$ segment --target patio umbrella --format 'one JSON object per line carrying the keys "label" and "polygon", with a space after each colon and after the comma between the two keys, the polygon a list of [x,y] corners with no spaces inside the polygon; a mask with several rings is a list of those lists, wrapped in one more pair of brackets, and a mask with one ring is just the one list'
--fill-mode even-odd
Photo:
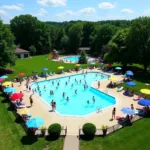
{"label": "patio umbrella", "polygon": [[120,110],[125,114],[131,115],[135,114],[135,111],[130,108],[125,107]]}
{"label": "patio umbrella", "polygon": [[144,94],[150,95],[150,90],[148,89],[141,89],[140,92]]}
{"label": "patio umbrella", "polygon": [[4,78],[5,79],[9,77],[5,75],[1,76],[0,78]]}
{"label": "patio umbrella", "polygon": [[11,95],[10,98],[12,100],[16,100],[22,98],[24,95],[21,93],[15,93]]}
{"label": "patio umbrella", "polygon": [[121,70],[123,68],[119,67],[114,68],[117,70]]}
{"label": "patio umbrella", "polygon": [[39,117],[35,117],[37,118],[33,118],[27,121],[26,124],[28,128],[38,128],[42,125],[44,124],[44,119],[43,119]]}
{"label": "patio umbrella", "polygon": [[111,67],[111,64],[106,64],[107,67]]}
{"label": "patio umbrella", "polygon": [[92,65],[95,65],[95,63],[93,62],[89,63]]}
{"label": "patio umbrella", "polygon": [[22,72],[21,72],[17,75],[20,76],[24,76],[26,74]]}
{"label": "patio umbrella", "polygon": [[150,106],[150,100],[146,99],[142,99],[138,101],[138,104],[145,106]]}
{"label": "patio umbrella", "polygon": [[131,76],[135,75],[134,74],[132,71],[128,70],[127,72],[126,70],[126,75]]}
{"label": "patio umbrella", "polygon": [[9,86],[13,83],[11,82],[9,82],[7,81],[3,83],[2,86]]}
{"label": "patio umbrella", "polygon": [[63,66],[59,66],[58,69],[60,69],[60,70],[65,68]]}
{"label": "patio umbrella", "polygon": [[5,93],[11,93],[16,91],[16,88],[10,87],[6,87],[4,90]]}
{"label": "patio umbrella", "polygon": [[116,79],[118,78],[112,77],[110,78],[109,79],[109,80],[114,82],[118,80]]}
{"label": "patio umbrella", "polygon": [[2,82],[6,80],[4,78],[0,78],[0,82]]}
{"label": "patio umbrella", "polygon": [[47,68],[43,68],[44,71],[47,71],[49,69]]}
{"label": "patio umbrella", "polygon": [[28,110],[29,109],[23,108],[22,109],[18,109],[17,112],[18,113],[21,115],[23,115],[30,114]]}
{"label": "patio umbrella", "polygon": [[131,86],[136,86],[136,83],[132,81],[128,82],[126,82],[126,85]]}

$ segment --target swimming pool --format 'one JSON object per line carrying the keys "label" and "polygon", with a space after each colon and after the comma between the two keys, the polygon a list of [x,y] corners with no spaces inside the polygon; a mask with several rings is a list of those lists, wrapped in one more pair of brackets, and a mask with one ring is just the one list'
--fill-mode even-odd
{"label": "swimming pool", "polygon": [[[115,98],[97,90],[91,87],[92,82],[98,80],[104,80],[108,78],[110,76],[106,75],[102,75],[101,73],[93,72],[89,72],[91,73],[83,74],[79,74],[71,76],[63,77],[50,80],[47,80],[39,82],[33,83],[31,86],[32,90],[36,88],[36,94],[40,95],[39,94],[39,90],[38,92],[37,87],[39,84],[41,93],[42,93],[41,98],[50,105],[50,103],[53,99],[56,103],[56,112],[62,115],[73,116],[83,116],[97,111],[99,109],[97,108],[103,109],[113,105],[116,103]],[[54,90],[54,95],[50,95],[50,90]],[[64,99],[62,95],[64,91],[66,93]],[[87,85],[88,86],[85,90],[83,85]],[[44,85],[46,86],[46,90],[44,90]],[[93,95],[95,99],[95,103],[93,100]],[[66,100],[67,97],[69,97],[69,101]],[[76,95],[75,90],[77,90],[77,94]],[[58,85],[57,85],[59,82],[59,88]],[[89,104],[86,102],[89,101]],[[54,84],[51,83],[54,82]]]}
{"label": "swimming pool", "polygon": [[71,62],[78,63],[79,59],[79,56],[67,56],[63,58],[63,60]]}

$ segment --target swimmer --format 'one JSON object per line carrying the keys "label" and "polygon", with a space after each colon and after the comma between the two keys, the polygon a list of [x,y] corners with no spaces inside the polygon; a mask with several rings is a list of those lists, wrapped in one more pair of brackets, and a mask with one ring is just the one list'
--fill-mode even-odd
{"label": "swimmer", "polygon": [[75,86],[73,85],[72,83],[71,87]]}
{"label": "swimmer", "polygon": [[68,85],[67,81],[65,84],[66,85]]}
{"label": "swimmer", "polygon": [[77,94],[77,90],[75,90],[75,94]]}
{"label": "swimmer", "polygon": [[89,100],[88,99],[87,104],[90,104]]}
{"label": "swimmer", "polygon": [[69,101],[69,97],[67,97],[66,100]]}
{"label": "swimmer", "polygon": [[39,95],[41,96],[42,95],[40,90]]}
{"label": "swimmer", "polygon": [[46,86],[44,84],[44,89],[46,92]]}
{"label": "swimmer", "polygon": [[95,102],[95,97],[93,95],[93,99],[92,97],[94,104]]}
{"label": "swimmer", "polygon": [[60,85],[58,81],[57,86],[59,86]]}
{"label": "swimmer", "polygon": [[62,96],[64,99],[65,95],[65,92],[63,92]]}

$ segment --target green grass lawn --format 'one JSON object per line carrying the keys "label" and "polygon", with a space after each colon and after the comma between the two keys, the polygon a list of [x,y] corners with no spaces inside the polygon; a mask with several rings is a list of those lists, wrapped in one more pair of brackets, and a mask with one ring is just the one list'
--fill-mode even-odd
{"label": "green grass lawn", "polygon": [[43,138],[36,139],[27,137],[22,127],[19,123],[17,123],[16,119],[13,113],[9,110],[9,106],[8,103],[5,103],[4,99],[0,94],[0,150],[41,150],[46,147],[47,144],[49,148],[49,150],[63,150],[64,138],[59,138],[58,140],[54,141],[47,141]]}
{"label": "green grass lawn", "polygon": [[[62,66],[65,68],[62,70],[67,71],[68,69],[72,69],[75,68],[75,64],[71,64],[67,63],[57,62],[49,60],[46,59],[46,55],[39,55],[41,56],[36,56],[31,58],[25,59],[20,59],[16,60],[16,65],[12,67],[15,71],[13,74],[9,75],[9,79],[13,79],[19,72],[23,72],[27,75],[26,76],[32,75],[32,71],[37,71],[39,74],[43,71],[42,68],[48,68],[49,70],[47,71],[48,73],[53,72],[58,73],[56,72],[60,72],[61,71],[57,69],[59,68],[57,67]],[[81,67],[85,67],[88,65],[81,65]],[[8,68],[10,68],[9,65]]]}
{"label": "green grass lawn", "polygon": [[149,143],[150,137],[150,129],[149,131],[150,123],[150,118],[146,118],[139,121],[138,121],[131,126],[130,127],[126,127],[109,135],[105,137],[95,137],[94,140],[90,141],[80,140],[80,150],[149,150],[150,148],[150,141]]}

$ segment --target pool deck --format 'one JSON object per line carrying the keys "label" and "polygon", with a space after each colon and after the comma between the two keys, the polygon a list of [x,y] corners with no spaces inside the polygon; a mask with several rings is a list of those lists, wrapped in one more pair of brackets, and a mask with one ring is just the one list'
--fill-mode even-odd
{"label": "pool deck", "polygon": [[[51,106],[42,100],[38,95],[34,94],[33,97],[33,106],[29,108],[27,108],[32,115],[32,117],[39,117],[44,118],[45,122],[44,126],[47,127],[51,124],[56,123],[60,123],[62,126],[67,127],[67,135],[78,135],[79,133],[79,128],[81,128],[85,123],[90,122],[96,125],[97,128],[102,128],[100,127],[104,124],[105,125],[112,126],[116,124],[117,124],[117,120],[110,121],[110,120],[112,116],[112,110],[115,106],[116,108],[116,116],[125,116],[125,114],[124,114],[120,111],[122,107],[130,107],[132,103],[133,104],[135,109],[137,105],[138,107],[137,101],[133,101],[133,97],[128,97],[123,95],[123,90],[122,92],[118,92],[117,93],[116,88],[111,89],[106,87],[106,85],[111,81],[108,80],[104,80],[100,81],[100,86],[99,90],[112,96],[116,98],[116,105],[110,107],[105,109],[98,113],[96,112],[92,113],[92,114],[81,117],[68,116],[64,116],[60,115],[55,112],[51,112]],[[26,90],[25,83],[27,82],[23,81],[21,87],[19,83],[14,83],[14,87],[16,87],[18,92],[22,91],[24,94],[24,101],[28,107],[29,105],[30,107],[29,97],[32,93]],[[71,73],[67,73],[59,75],[49,76],[47,80],[64,76],[70,76],[68,75],[78,74],[75,72]],[[114,76],[118,78],[118,80],[123,80],[122,75],[116,75],[116,76],[110,73],[104,73],[106,74]],[[95,69],[91,70],[86,70],[89,72],[102,72],[102,71]],[[97,89],[97,82],[93,82],[92,86]],[[46,80],[44,78],[39,78],[38,81]],[[77,72],[80,73],[82,72]]]}

